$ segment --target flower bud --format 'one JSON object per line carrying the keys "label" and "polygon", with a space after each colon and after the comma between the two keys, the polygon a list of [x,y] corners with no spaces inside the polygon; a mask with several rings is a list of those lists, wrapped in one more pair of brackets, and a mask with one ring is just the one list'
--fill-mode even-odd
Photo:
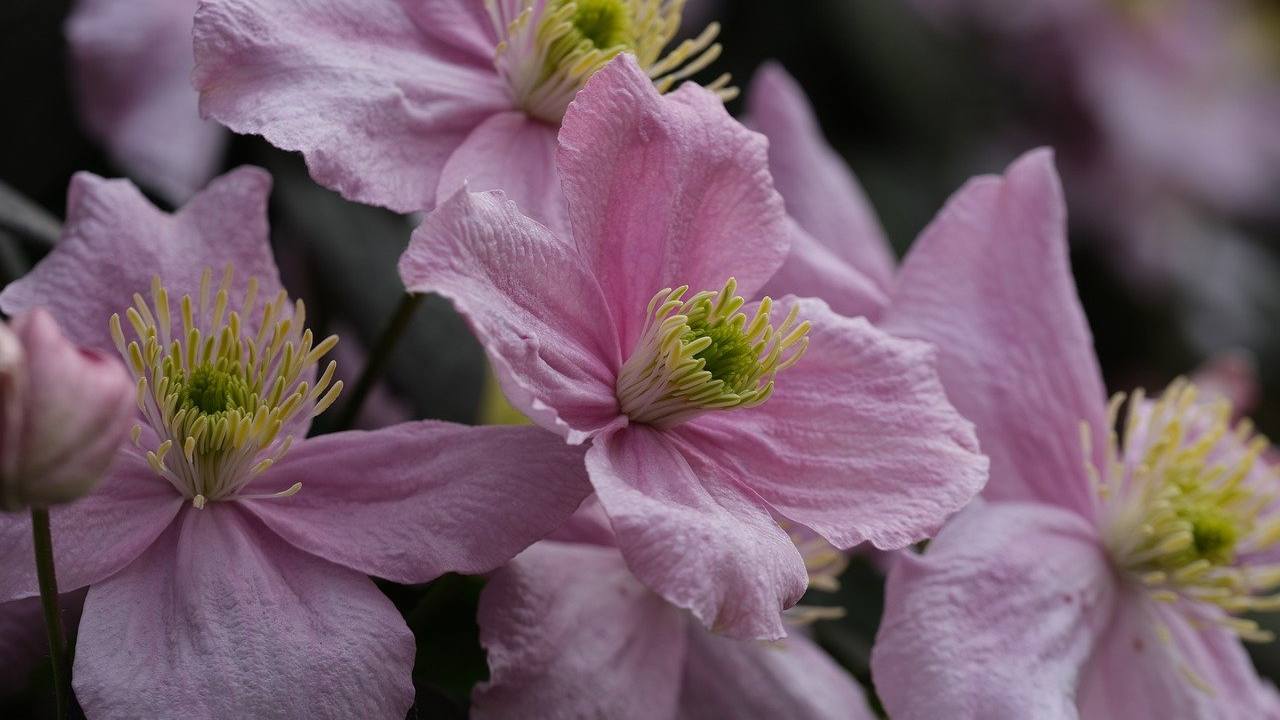
{"label": "flower bud", "polygon": [[63,336],[52,316],[38,308],[15,318],[7,327],[0,323],[0,510],[13,511],[68,502],[89,493],[104,474],[133,423],[134,411],[134,387],[120,361],[95,351],[78,348]]}

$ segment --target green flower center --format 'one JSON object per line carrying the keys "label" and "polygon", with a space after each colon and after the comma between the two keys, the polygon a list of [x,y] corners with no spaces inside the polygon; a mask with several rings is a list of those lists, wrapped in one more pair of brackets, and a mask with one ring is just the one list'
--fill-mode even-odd
{"label": "green flower center", "polygon": [[[243,375],[242,369],[237,365],[229,369],[222,367],[205,365],[197,368],[189,376],[175,375],[171,385],[179,394],[179,407],[193,408],[206,415],[214,415],[232,409],[245,409],[249,404],[249,396],[252,392]],[[219,361],[219,366],[225,364]]]}
{"label": "green flower center", "polygon": [[708,325],[705,320],[690,321],[688,332],[682,338],[684,342],[692,344],[706,337],[711,342],[703,349],[694,354],[693,359],[703,361],[703,367],[713,379],[722,382],[726,388],[736,392],[742,392],[750,389],[754,372],[759,362],[759,350],[745,337],[740,328],[727,324]]}
{"label": "green flower center", "polygon": [[[629,45],[631,40],[631,10],[623,0],[576,0],[571,22],[579,36],[578,40],[585,39],[598,49],[607,49]],[[559,5],[569,4],[569,0],[560,0]]]}

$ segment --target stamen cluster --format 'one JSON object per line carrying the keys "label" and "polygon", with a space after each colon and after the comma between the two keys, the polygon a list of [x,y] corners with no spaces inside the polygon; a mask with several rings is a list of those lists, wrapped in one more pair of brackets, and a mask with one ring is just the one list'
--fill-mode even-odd
{"label": "stamen cluster", "polygon": [[[228,265],[215,292],[212,288],[212,270],[204,269],[197,300],[185,294],[178,303],[180,329],[175,336],[169,294],[158,277],[153,278],[150,304],[138,293],[124,315],[136,338],[127,342],[119,313],[111,315],[110,331],[119,352],[137,380],[137,402],[142,415],[157,437],[157,445],[144,451],[150,467],[201,508],[210,500],[253,497],[240,492],[251,480],[266,471],[287,452],[295,436],[285,431],[298,416],[316,416],[329,407],[342,390],[342,381],[332,382],[336,364],[331,361],[314,384],[304,378],[337,343],[337,336],[330,336],[313,347],[312,331],[304,329],[305,307],[301,300],[290,305],[284,290],[258,308],[258,279],[250,277],[239,309],[229,309],[233,269]],[[257,333],[248,334],[241,318],[261,312]],[[134,445],[142,449],[142,425],[137,425],[132,434]],[[300,489],[300,483],[270,497],[291,495]]]}
{"label": "stamen cluster", "polygon": [[[714,41],[719,32],[719,23],[712,23],[695,38],[685,40],[664,56],[662,52],[679,30],[684,0],[525,0],[519,13],[510,18],[496,0],[487,0],[486,7],[500,39],[494,62],[508,82],[516,102],[531,116],[557,124],[579,89],[598,70],[620,53],[633,53],[661,93],[709,66],[721,54],[721,46]],[[738,89],[727,86],[731,77],[724,73],[706,87],[726,101],[736,96]]]}
{"label": "stamen cluster", "polygon": [[618,375],[616,390],[622,411],[635,422],[667,428],[709,410],[755,407],[765,402],[773,391],[775,375],[798,361],[808,347],[809,322],[797,322],[799,306],[793,306],[783,323],[775,329],[770,323],[771,298],[763,298],[751,320],[739,311],[746,301],[736,294],[736,279],[730,278],[721,291],[702,291],[685,301],[688,286],[659,291],[650,301],[646,314],[646,324],[636,347]]}

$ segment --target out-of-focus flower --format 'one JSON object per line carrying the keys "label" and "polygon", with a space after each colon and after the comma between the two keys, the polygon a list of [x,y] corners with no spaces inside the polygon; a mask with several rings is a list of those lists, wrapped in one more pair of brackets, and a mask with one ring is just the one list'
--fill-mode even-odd
{"label": "out-of-focus flower", "polygon": [[89,133],[104,144],[112,158],[127,173],[174,203],[182,203],[216,173],[228,137],[225,129],[199,116],[198,96],[189,79],[193,68],[192,31],[196,0],[78,0],[66,26],[81,117]]}
{"label": "out-of-focus flower", "polygon": [[991,456],[991,478],[981,502],[964,511],[935,538],[922,556],[902,555],[889,575],[885,614],[872,659],[873,679],[888,712],[895,718],[972,717],[1101,718],[1159,717],[1235,719],[1273,717],[1280,711],[1274,689],[1259,680],[1238,639],[1266,640],[1266,634],[1239,613],[1276,607],[1277,597],[1265,595],[1280,582],[1275,543],[1280,537],[1280,520],[1275,511],[1276,474],[1258,459],[1267,445],[1244,426],[1233,427],[1228,402],[1202,400],[1186,381],[1176,382],[1155,402],[1133,398],[1121,436],[1113,429],[1124,397],[1107,405],[1087,325],[1070,276],[1061,190],[1047,153],[1035,153],[1013,165],[1003,177],[976,178],[959,191],[920,238],[904,262],[881,327],[938,344],[947,396],[977,425],[982,448]]}
{"label": "out-of-focus flower", "polygon": [[[797,627],[782,641],[733,640],[712,634],[682,610],[653,593],[629,572],[625,561],[612,542],[606,519],[585,517],[581,513],[553,539],[536,544],[492,576],[481,597],[478,619],[490,666],[490,680],[477,688],[472,698],[476,718],[593,717],[652,719],[738,718],[857,719],[874,717],[859,685]],[[829,551],[819,550],[813,559],[818,567],[829,561]]]}
{"label": "out-of-focus flower", "polygon": [[69,502],[88,494],[104,475],[131,427],[134,394],[131,381],[119,361],[107,355],[79,348],[67,340],[50,314],[39,308],[20,314],[7,326],[0,322],[0,510],[14,511]]}
{"label": "out-of-focus flower", "polygon": [[[78,502],[51,510],[56,561],[63,588],[89,587],[75,654],[74,688],[90,717],[160,717],[179,710],[184,717],[403,718],[412,701],[413,637],[399,614],[366,574],[406,583],[427,581],[447,571],[480,573],[495,568],[563,523],[588,492],[581,455],[552,434],[532,428],[472,428],[436,422],[406,423],[374,432],[337,433],[304,440],[311,419],[335,399],[334,364],[316,370],[337,337],[317,341],[305,326],[305,308],[286,297],[267,243],[266,201],[271,179],[261,170],[245,167],[216,180],[173,216],[154,209],[132,184],[81,174],[72,179],[64,237],[42,264],[0,293],[0,306],[10,313],[45,305],[72,338],[93,348],[118,348],[136,377],[139,413],[132,440],[98,490]],[[0,602],[36,594],[29,523],[15,516],[0,517]]]}
{"label": "out-of-focus flower", "polygon": [[558,163],[571,213],[572,235],[559,236],[524,216],[498,193],[459,193],[423,220],[400,263],[401,275],[411,292],[437,292],[451,299],[477,333],[512,404],[536,423],[559,432],[571,443],[589,442],[587,469],[631,572],[653,590],[715,630],[740,638],[784,636],[778,612],[796,602],[805,589],[804,563],[772,513],[807,526],[842,549],[866,540],[881,548],[900,548],[925,537],[983,486],[986,469],[965,421],[946,403],[926,345],[891,338],[860,319],[841,318],[820,301],[791,298],[747,302],[785,261],[793,228],[769,179],[764,139],[728,118],[718,97],[690,83],[662,97],[633,58],[623,55],[595,75],[570,107],[561,130]]}
{"label": "out-of-focus flower", "polygon": [[[37,596],[0,604],[0,667],[6,669],[0,675],[0,700],[24,691],[30,681],[32,672],[42,663],[49,663],[49,645],[43,618],[41,600]],[[64,623],[69,627],[76,627],[83,607],[85,592],[77,591],[60,595],[59,604],[64,616]]]}
{"label": "out-of-focus flower", "polygon": [[[406,212],[433,208],[465,184],[472,190],[504,189],[530,217],[561,229],[566,212],[555,169],[556,132],[566,108],[588,78],[618,53],[633,53],[651,82],[662,92],[710,64],[719,54],[716,24],[663,54],[679,29],[683,0],[444,0],[427,3],[401,0],[342,0],[318,6],[303,0],[209,0],[197,11],[195,29],[196,73],[202,112],[238,132],[261,134],[280,148],[302,151],[315,180],[351,199]],[[728,98],[727,75],[708,85]]]}

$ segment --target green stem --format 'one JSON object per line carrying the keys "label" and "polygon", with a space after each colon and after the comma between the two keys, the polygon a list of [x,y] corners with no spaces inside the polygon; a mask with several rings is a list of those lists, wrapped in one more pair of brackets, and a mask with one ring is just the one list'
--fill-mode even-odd
{"label": "green stem", "polygon": [[65,638],[59,604],[48,509],[43,508],[31,509],[35,557],[42,608],[47,632],[56,698],[57,716],[61,720],[67,717],[70,694],[70,675],[65,645]]}
{"label": "green stem", "polygon": [[366,364],[334,425],[335,430],[347,430],[353,425],[366,398],[376,381],[380,378],[394,348],[424,297],[420,294],[406,294],[402,298],[393,315],[372,349]]}

